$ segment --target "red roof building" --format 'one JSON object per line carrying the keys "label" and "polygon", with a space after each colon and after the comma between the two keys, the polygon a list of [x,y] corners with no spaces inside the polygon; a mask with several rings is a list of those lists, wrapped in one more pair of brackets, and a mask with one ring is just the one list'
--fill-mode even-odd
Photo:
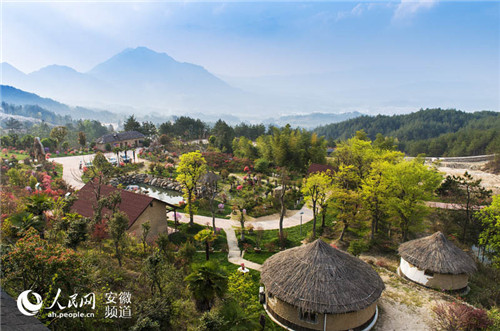
{"label": "red roof building", "polygon": [[[162,232],[167,232],[167,224],[166,209],[167,203],[143,194],[139,194],[120,189],[107,185],[101,185],[100,190],[101,196],[107,196],[114,192],[120,192],[121,197],[121,201],[118,207],[120,211],[126,214],[129,220],[129,226],[128,231],[140,237],[142,223],[149,222],[151,226],[150,234],[147,236],[152,238]],[[85,217],[92,217],[96,206],[97,207],[95,190],[98,186],[92,183],[88,183],[77,192],[78,199],[74,203],[71,210]],[[105,207],[102,212],[103,215],[110,216],[111,211]]]}

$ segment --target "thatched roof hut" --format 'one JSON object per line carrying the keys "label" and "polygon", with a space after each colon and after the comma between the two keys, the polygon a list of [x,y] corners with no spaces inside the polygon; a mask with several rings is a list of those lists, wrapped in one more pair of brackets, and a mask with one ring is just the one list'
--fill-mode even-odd
{"label": "thatched roof hut", "polygon": [[449,241],[442,232],[437,232],[432,235],[423,238],[417,239],[401,244],[398,250],[401,260],[400,271],[408,278],[424,285],[431,287],[442,289],[460,289],[467,286],[468,279],[468,275],[477,270],[474,260],[466,253]]}
{"label": "thatched roof hut", "polygon": [[[310,329],[343,330],[357,327],[373,319],[376,309],[376,303],[385,287],[383,282],[377,273],[368,264],[353,256],[332,247],[320,239],[312,243],[280,252],[267,259],[262,268],[261,281],[265,286],[268,298],[276,298],[280,301],[272,304],[267,300],[267,306],[272,309],[271,314],[279,319],[283,319],[284,325],[291,326],[285,322],[293,323],[292,329]],[[294,318],[298,315],[296,310],[318,314],[319,319],[324,318],[325,327],[328,321],[329,327],[324,328],[321,322],[318,328],[302,324]]]}
{"label": "thatched roof hut", "polygon": [[432,235],[422,238],[406,242],[400,245],[398,251],[400,256],[410,263],[422,269],[436,273],[449,274],[460,274],[465,273],[469,274],[474,273],[477,269],[475,263],[471,257],[466,253],[449,241],[442,232],[437,232]]}

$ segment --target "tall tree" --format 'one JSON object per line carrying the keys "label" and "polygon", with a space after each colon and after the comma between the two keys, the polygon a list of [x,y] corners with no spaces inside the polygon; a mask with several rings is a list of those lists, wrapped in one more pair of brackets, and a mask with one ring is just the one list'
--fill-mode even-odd
{"label": "tall tree", "polygon": [[478,209],[479,205],[492,195],[492,191],[486,189],[481,185],[482,179],[475,179],[466,171],[463,176],[447,176],[445,180],[437,191],[442,197],[451,202],[461,204],[463,205],[465,213],[465,218],[463,219],[462,230],[462,242],[465,242],[468,228],[470,224],[472,224],[474,215],[474,211]]}
{"label": "tall tree", "polygon": [[432,197],[433,193],[440,184],[442,177],[435,169],[429,168],[418,158],[411,161],[404,161],[389,167],[385,173],[386,178],[390,195],[389,199],[387,200],[389,213],[400,227],[402,240],[407,241],[412,228],[420,225],[424,216],[428,211],[428,207],[425,206],[424,202]]}
{"label": "tall tree", "polygon": [[127,215],[121,212],[115,212],[111,218],[109,222],[109,232],[110,236],[113,241],[115,249],[116,256],[120,267],[122,266],[122,251],[121,246],[123,245],[123,241],[126,231],[128,227],[128,223],[129,221]]}
{"label": "tall tree", "polygon": [[232,148],[232,142],[234,138],[234,129],[228,125],[225,121],[219,119],[212,130],[212,134],[214,135],[215,139],[215,147],[219,148],[223,153],[232,153],[233,149]]}
{"label": "tall tree", "polygon": [[127,118],[124,124],[124,131],[141,131],[141,125],[132,114],[131,116]]}
{"label": "tall tree", "polygon": [[186,208],[190,216],[190,225],[194,225],[194,217],[195,207],[194,205],[196,186],[202,175],[206,173],[206,162],[199,150],[195,152],[187,153],[180,156],[180,160],[177,169],[177,181],[183,186],[184,198],[186,201]]}
{"label": "tall tree", "polygon": [[202,178],[202,184],[205,190],[205,194],[208,198],[212,217],[212,221],[213,231],[216,232],[215,215],[216,207],[215,203],[215,199],[219,192],[219,188],[218,183],[219,177],[213,172],[207,172]]}
{"label": "tall tree", "polygon": [[83,131],[79,131],[78,135],[78,139],[79,143],[82,147],[83,148],[85,147],[86,143],[86,136],[84,132]]}
{"label": "tall tree", "polygon": [[305,198],[306,203],[308,203],[312,207],[313,213],[313,237],[316,237],[316,227],[318,210],[321,204],[325,207],[330,188],[331,178],[326,172],[320,172],[311,175],[304,180],[301,190]]}
{"label": "tall tree", "polygon": [[364,209],[367,211],[371,220],[371,226],[370,239],[374,240],[376,234],[379,229],[380,224],[387,214],[387,206],[386,201],[388,198],[388,186],[384,176],[384,170],[390,167],[390,164],[383,162],[378,162],[373,167],[368,176],[362,181],[361,194]]}
{"label": "tall tree", "polygon": [[344,236],[350,225],[358,220],[359,207],[360,203],[358,185],[359,181],[359,177],[355,167],[351,165],[347,166],[341,165],[338,171],[334,172],[333,177],[333,184],[331,190],[331,203],[332,207],[338,210],[337,218],[343,223],[343,228],[339,240],[343,240]]}
{"label": "tall tree", "polygon": [[64,126],[58,126],[54,128],[53,128],[50,133],[50,137],[56,141],[58,143],[57,144],[56,148],[60,147],[61,144],[65,139],[68,133],[68,131],[66,127]]}
{"label": "tall tree", "polygon": [[286,211],[286,207],[285,198],[287,190],[290,188],[291,181],[290,172],[286,167],[281,167],[278,172],[279,181],[280,185],[278,193],[278,197],[280,202],[280,208],[279,231],[279,236],[281,247],[283,250],[286,244],[284,236],[283,224]]}
{"label": "tall tree", "polygon": [[482,221],[483,230],[479,237],[479,243],[483,248],[483,254],[487,255],[491,258],[493,263],[496,268],[500,268],[500,194],[493,197],[491,205],[484,208],[476,213],[478,218]]}
{"label": "tall tree", "polygon": [[142,240],[144,252],[146,252],[147,240],[147,238],[151,228],[149,221],[147,221],[141,224],[142,234]]}

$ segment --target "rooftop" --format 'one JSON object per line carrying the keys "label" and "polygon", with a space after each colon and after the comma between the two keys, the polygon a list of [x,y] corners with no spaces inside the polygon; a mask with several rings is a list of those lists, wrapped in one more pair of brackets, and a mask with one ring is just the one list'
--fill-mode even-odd
{"label": "rooftop", "polygon": [[398,252],[403,259],[421,269],[430,271],[436,273],[451,274],[474,273],[477,269],[474,260],[466,253],[449,241],[442,232],[437,232],[432,235],[422,238],[406,242],[400,245]]}
{"label": "rooftop", "polygon": [[102,136],[96,140],[96,143],[100,144],[104,144],[134,139],[142,139],[146,137],[141,133],[137,131],[126,131],[124,132],[107,134]]}
{"label": "rooftop", "polygon": [[266,260],[262,268],[261,279],[267,290],[281,300],[307,311],[332,314],[349,312],[362,310],[377,301],[385,287],[383,281],[372,267],[354,256],[337,249],[319,239],[312,243],[283,251],[272,256]]}
{"label": "rooftop", "polygon": [[[119,191],[121,195],[121,202],[118,208],[128,216],[129,222],[129,228],[143,212],[154,200],[160,202],[160,200],[141,194],[135,193],[107,185],[101,185],[101,196],[106,196],[113,192]],[[96,204],[96,200],[95,189],[97,189],[97,185],[93,183],[89,182],[82,187],[77,193],[78,198],[72,206],[71,210],[80,214],[85,217],[92,217],[93,215]],[[110,215],[111,211],[105,207],[103,210],[103,214]]]}

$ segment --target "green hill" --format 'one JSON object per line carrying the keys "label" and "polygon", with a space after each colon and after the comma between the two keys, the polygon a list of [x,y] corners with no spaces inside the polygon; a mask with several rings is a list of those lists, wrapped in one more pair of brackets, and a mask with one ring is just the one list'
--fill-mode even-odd
{"label": "green hill", "polygon": [[396,138],[399,142],[398,147],[401,151],[413,156],[424,153],[430,156],[458,156],[477,155],[494,152],[500,148],[500,112],[484,111],[469,113],[452,109],[438,109],[421,110],[410,114],[389,116],[385,115],[371,116],[363,116],[346,121],[318,127],[314,131],[330,140],[344,140],[350,138],[359,130],[364,130],[371,139],[375,139],[377,133]]}

